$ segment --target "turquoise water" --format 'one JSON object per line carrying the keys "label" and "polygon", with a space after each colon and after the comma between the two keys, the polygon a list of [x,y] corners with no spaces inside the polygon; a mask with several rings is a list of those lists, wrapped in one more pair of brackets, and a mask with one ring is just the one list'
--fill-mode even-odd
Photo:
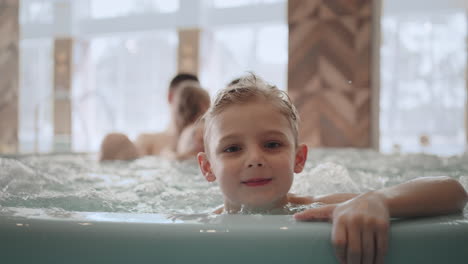
{"label": "turquoise water", "polygon": [[[0,156],[0,207],[11,207],[42,208],[61,211],[145,213],[180,213],[189,214],[210,212],[222,204],[222,197],[216,183],[209,183],[204,180],[195,161],[175,162],[156,157],[146,157],[135,161],[98,163],[94,155],[64,154],[42,155]],[[468,189],[468,156],[440,157],[422,154],[414,155],[385,155],[369,150],[341,149],[311,150],[304,172],[296,176],[292,191],[298,194],[313,195],[337,192],[362,192],[395,184],[421,176],[438,176],[445,175],[458,179]]]}

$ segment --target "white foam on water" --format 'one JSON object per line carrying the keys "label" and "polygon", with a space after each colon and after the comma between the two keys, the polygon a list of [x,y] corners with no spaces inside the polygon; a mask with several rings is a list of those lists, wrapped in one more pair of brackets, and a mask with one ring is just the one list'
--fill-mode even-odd
{"label": "white foam on water", "polygon": [[[121,161],[98,163],[92,155],[65,154],[57,155],[38,155],[0,156],[0,207],[46,208],[50,210],[67,211],[141,213],[177,213],[190,214],[211,212],[224,201],[217,183],[209,183],[204,180],[195,161],[176,162],[156,157],[147,157],[127,162]],[[310,151],[304,172],[297,174],[291,191],[298,194],[315,195],[339,192],[357,193],[380,188],[423,176],[436,176],[445,175],[458,179],[464,187],[468,190],[468,156],[456,156],[447,158],[421,154],[417,155],[385,155],[369,150],[343,149],[318,149]]]}

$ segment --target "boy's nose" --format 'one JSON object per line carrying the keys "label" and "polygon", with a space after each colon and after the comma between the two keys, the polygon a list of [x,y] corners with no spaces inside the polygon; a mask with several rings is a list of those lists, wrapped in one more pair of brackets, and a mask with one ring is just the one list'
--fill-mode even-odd
{"label": "boy's nose", "polygon": [[248,157],[247,166],[248,168],[259,167],[263,167],[264,165],[263,154],[261,149],[255,148],[250,148]]}

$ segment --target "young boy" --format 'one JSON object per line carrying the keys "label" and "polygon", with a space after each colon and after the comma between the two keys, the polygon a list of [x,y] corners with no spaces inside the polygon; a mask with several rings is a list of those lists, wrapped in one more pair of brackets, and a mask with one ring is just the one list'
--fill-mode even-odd
{"label": "young boy", "polygon": [[208,182],[218,180],[224,199],[224,207],[216,211],[232,213],[249,210],[281,208],[289,204],[307,204],[318,202],[329,204],[320,208],[310,209],[295,215],[296,220],[333,220],[332,240],[337,256],[341,263],[383,263],[383,258],[386,251],[390,217],[407,217],[453,213],[463,209],[467,201],[467,193],[457,181],[447,177],[421,178],[397,186],[362,194],[335,194],[318,197],[295,197],[288,193],[293,181],[293,174],[302,171],[307,158],[308,149],[306,145],[298,144],[298,115],[295,108],[286,94],[275,87],[267,84],[255,75],[250,75],[229,86],[220,92],[211,107],[205,115],[205,131],[204,137],[205,151],[198,154],[199,167]]}

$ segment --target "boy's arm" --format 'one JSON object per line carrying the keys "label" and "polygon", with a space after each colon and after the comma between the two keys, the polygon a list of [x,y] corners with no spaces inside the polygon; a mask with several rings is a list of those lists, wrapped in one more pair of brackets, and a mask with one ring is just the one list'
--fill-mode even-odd
{"label": "boy's arm", "polygon": [[388,241],[389,217],[408,217],[446,214],[461,211],[467,203],[468,196],[462,185],[457,181],[448,177],[429,177],[414,180],[395,186],[362,194],[346,202],[310,209],[295,215],[297,220],[332,220],[333,224],[332,233],[332,242],[337,256],[341,263],[372,263],[373,259],[377,263],[383,263],[383,259],[387,249]]}
{"label": "boy's arm", "polygon": [[[336,204],[351,200],[364,201],[369,199],[380,200],[384,205],[388,211],[390,217],[409,217],[435,215],[453,213],[462,210],[468,201],[468,194],[459,182],[449,177],[422,177],[398,185],[358,195],[359,194],[344,193],[320,196],[313,198],[313,202],[321,202],[329,204]],[[299,220],[308,220],[308,210],[300,214]],[[310,220],[316,219],[314,212],[319,209],[311,209],[310,214]]]}
{"label": "boy's arm", "polygon": [[313,202],[319,202],[327,204],[332,204],[341,203],[349,200],[359,195],[360,194],[348,193],[335,193],[337,194],[324,195],[318,196],[314,196],[313,198]]}
{"label": "boy's arm", "polygon": [[452,213],[463,210],[468,200],[468,196],[462,185],[457,181],[448,177],[423,177],[398,185],[375,191],[374,193],[383,199],[387,207],[391,217],[408,217],[421,216],[436,215]]}

